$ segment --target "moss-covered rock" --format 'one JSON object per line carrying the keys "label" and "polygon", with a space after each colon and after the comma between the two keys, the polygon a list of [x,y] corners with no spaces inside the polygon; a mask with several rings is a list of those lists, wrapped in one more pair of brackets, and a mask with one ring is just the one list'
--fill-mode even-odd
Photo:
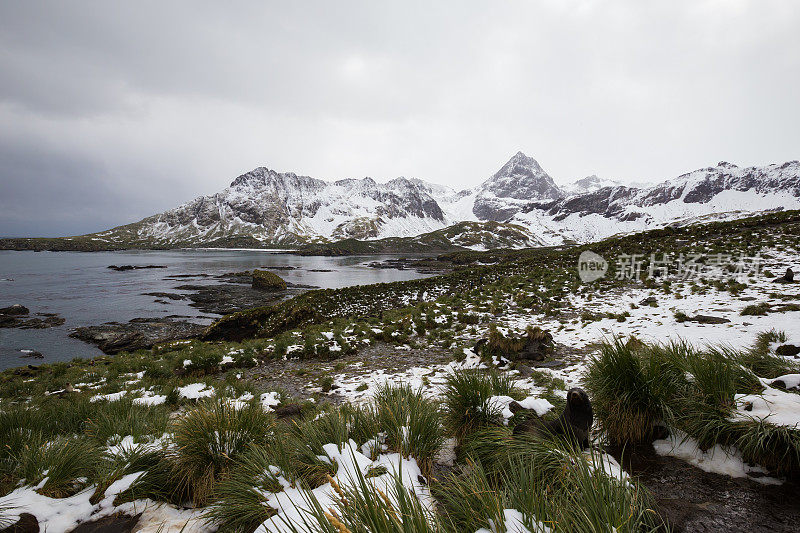
{"label": "moss-covered rock", "polygon": [[268,271],[255,269],[252,273],[252,286],[254,289],[267,290],[285,290],[287,287],[286,283],[280,276]]}

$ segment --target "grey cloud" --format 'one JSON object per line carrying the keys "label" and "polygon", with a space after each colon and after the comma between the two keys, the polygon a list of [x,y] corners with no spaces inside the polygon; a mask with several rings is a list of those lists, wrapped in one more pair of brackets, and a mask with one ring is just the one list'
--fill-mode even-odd
{"label": "grey cloud", "polygon": [[[472,186],[486,178],[518,149],[536,157],[547,171],[562,182],[593,174],[629,181],[659,180],[724,159],[741,164],[762,164],[798,158],[800,111],[794,92],[800,83],[800,4],[794,1],[714,0],[655,3],[638,1],[544,0],[530,3],[448,2],[102,2],[4,2],[0,6],[0,184],[8,211],[0,219],[0,232],[53,233],[97,230],[130,221],[223,187],[237,174],[259,165],[326,178],[415,176],[456,187]],[[45,189],[63,192],[62,210],[33,193]]]}

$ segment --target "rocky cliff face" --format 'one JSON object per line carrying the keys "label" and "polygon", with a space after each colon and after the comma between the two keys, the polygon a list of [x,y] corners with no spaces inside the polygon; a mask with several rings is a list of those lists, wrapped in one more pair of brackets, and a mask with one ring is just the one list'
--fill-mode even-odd
{"label": "rocky cliff face", "polygon": [[181,206],[136,223],[90,236],[107,242],[145,242],[160,246],[237,242],[242,239],[263,243],[294,245],[309,242],[328,242],[351,238],[366,240],[388,237],[412,237],[461,223],[477,221],[509,223],[529,233],[530,238],[519,241],[552,244],[574,241],[584,242],[621,232],[634,231],[711,217],[735,217],[770,209],[800,209],[800,162],[793,161],[778,165],[741,168],[723,161],[715,167],[700,169],[650,187],[636,188],[591,175],[561,189],[535,159],[518,152],[480,186],[459,192],[417,179],[397,178],[382,184],[370,178],[327,181],[259,167],[234,179],[228,188],[214,195],[200,197]]}

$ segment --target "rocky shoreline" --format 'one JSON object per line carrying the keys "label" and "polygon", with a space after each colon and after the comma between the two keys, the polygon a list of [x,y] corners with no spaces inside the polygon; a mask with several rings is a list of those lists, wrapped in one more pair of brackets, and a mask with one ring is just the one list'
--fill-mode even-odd
{"label": "rocky shoreline", "polygon": [[30,316],[31,312],[27,307],[19,304],[14,305],[0,309],[0,328],[38,329],[42,329],[59,326],[65,324],[65,319],[54,313],[35,313],[36,316]]}
{"label": "rocky shoreline", "polygon": [[[189,305],[211,315],[222,316],[247,309],[271,305],[316,287],[285,282],[272,272],[256,271],[232,272],[215,276],[204,274],[174,274],[165,279],[192,281],[175,287],[173,291],[142,293],[154,297],[156,302],[167,304],[171,301],[190,300]],[[132,319],[128,322],[112,322],[76,328],[69,336],[94,345],[107,354],[113,354],[151,348],[156,345],[173,341],[200,337],[207,328],[207,322],[218,316],[205,316],[193,317],[203,322],[191,321],[192,317],[171,315],[166,317],[145,317]],[[266,286],[262,280],[265,272],[280,280],[274,287]],[[124,266],[112,268],[116,270],[132,270]],[[157,266],[145,266],[144,268],[160,268]]]}

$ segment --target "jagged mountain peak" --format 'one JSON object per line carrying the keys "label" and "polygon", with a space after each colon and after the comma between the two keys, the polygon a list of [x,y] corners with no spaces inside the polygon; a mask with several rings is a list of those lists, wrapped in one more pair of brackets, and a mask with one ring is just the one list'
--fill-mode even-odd
{"label": "jagged mountain peak", "polygon": [[563,196],[562,192],[547,173],[542,168],[536,160],[520,151],[513,156],[493,175],[480,186],[481,191],[490,193],[499,198],[532,199],[554,199]]}
{"label": "jagged mountain peak", "polygon": [[472,213],[480,220],[506,221],[521,209],[517,201],[531,201],[554,200],[564,196],[563,192],[535,159],[519,151],[513,156],[493,175],[478,187]]}

